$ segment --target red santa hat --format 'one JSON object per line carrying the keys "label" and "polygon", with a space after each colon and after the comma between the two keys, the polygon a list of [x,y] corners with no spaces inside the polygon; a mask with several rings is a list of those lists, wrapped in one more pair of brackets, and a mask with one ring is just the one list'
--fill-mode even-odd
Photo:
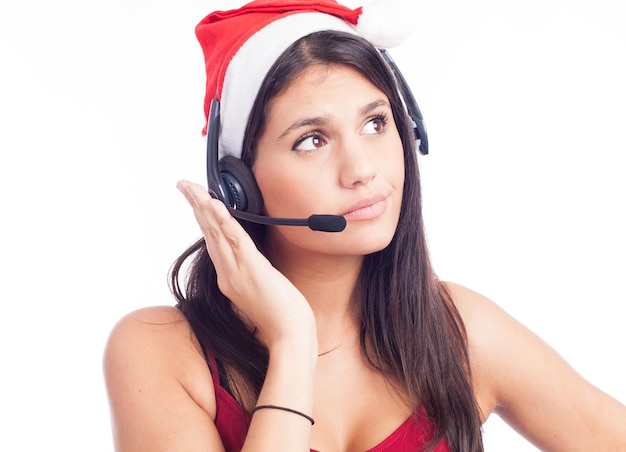
{"label": "red santa hat", "polygon": [[207,119],[211,101],[216,97],[220,102],[221,130],[219,141],[220,157],[230,154],[240,158],[244,132],[251,109],[263,79],[276,59],[296,40],[314,32],[328,30],[342,31],[360,35],[379,48],[393,47],[403,42],[412,30],[415,16],[410,10],[415,0],[378,0],[353,10],[332,0],[313,1],[299,0],[255,0],[238,9],[227,11],[215,11],[203,19],[196,27],[196,35],[204,52],[207,78],[204,110]]}

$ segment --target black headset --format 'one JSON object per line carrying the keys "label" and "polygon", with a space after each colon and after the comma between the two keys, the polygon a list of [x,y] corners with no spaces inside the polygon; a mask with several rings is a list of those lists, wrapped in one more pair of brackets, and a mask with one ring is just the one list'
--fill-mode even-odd
{"label": "black headset", "polygon": [[[248,221],[257,221],[256,217],[260,214],[263,206],[262,196],[251,169],[240,159],[233,156],[226,156],[219,159],[218,147],[220,127],[219,101],[215,98],[211,101],[207,124],[207,169],[208,189],[213,197],[221,200],[235,216]],[[423,155],[428,155],[428,139],[422,114],[408,85],[398,68],[386,50],[379,49],[382,56],[390,68],[397,82],[399,92],[404,103],[408,114],[413,123],[412,128],[419,152]],[[285,219],[276,219],[286,221],[277,221],[268,224],[284,224],[303,225],[305,220]],[[298,222],[289,223],[290,220]]]}

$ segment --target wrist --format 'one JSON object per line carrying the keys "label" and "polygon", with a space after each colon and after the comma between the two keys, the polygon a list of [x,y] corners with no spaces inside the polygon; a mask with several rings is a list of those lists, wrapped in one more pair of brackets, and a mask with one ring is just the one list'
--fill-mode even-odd
{"label": "wrist", "polygon": [[318,348],[317,332],[314,323],[311,325],[301,325],[295,326],[289,332],[284,332],[273,339],[271,343],[267,344],[270,358],[279,359],[283,357],[291,362],[302,360],[307,360],[310,358],[317,358]]}
{"label": "wrist", "polygon": [[267,324],[259,325],[256,334],[257,338],[266,346],[271,356],[284,353],[289,354],[298,353],[317,352],[317,331],[315,318],[309,308],[308,312],[285,316],[281,317],[279,322],[275,321]]}

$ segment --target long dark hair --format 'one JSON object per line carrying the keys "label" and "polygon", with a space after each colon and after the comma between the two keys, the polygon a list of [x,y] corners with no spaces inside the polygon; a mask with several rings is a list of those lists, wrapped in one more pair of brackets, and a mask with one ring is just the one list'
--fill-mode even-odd
{"label": "long dark hair", "polygon": [[[401,213],[395,236],[387,248],[365,257],[356,290],[361,320],[360,333],[362,352],[370,364],[385,376],[399,381],[411,407],[415,412],[420,405],[424,407],[435,429],[433,445],[445,437],[451,449],[457,451],[483,451],[479,409],[473,393],[466,334],[462,321],[444,284],[438,280],[432,269],[426,242],[422,215],[421,192],[413,133],[393,76],[379,52],[363,39],[346,33],[326,31],[311,34],[293,43],[276,62],[266,76],[255,101],[245,133],[242,160],[251,167],[254,163],[257,141],[264,131],[269,101],[287,87],[292,80],[311,64],[344,65],[355,69],[386,94],[391,104],[393,115],[404,149],[405,178]],[[218,291],[216,274],[202,238],[180,256],[172,268],[170,284],[179,307],[188,319],[201,346],[212,353],[256,398],[261,390],[267,368],[268,353],[245,326],[227,298]],[[265,226],[243,224],[260,249],[264,253]],[[180,276],[186,262],[193,256],[193,260],[188,268],[185,291],[181,290]]]}

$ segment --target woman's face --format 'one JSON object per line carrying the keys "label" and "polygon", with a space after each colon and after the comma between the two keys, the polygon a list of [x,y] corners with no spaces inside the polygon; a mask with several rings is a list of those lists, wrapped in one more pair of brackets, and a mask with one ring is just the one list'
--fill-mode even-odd
{"label": "woman's face", "polygon": [[331,214],[344,216],[347,221],[347,228],[339,233],[316,232],[302,227],[270,227],[269,239],[271,247],[286,250],[303,249],[331,254],[365,255],[382,249],[388,245],[395,232],[400,212],[404,179],[403,149],[387,96],[359,73],[345,66],[312,65],[270,102],[265,130],[259,142],[253,170],[264,199],[265,214],[274,217],[307,217],[313,214]]}

